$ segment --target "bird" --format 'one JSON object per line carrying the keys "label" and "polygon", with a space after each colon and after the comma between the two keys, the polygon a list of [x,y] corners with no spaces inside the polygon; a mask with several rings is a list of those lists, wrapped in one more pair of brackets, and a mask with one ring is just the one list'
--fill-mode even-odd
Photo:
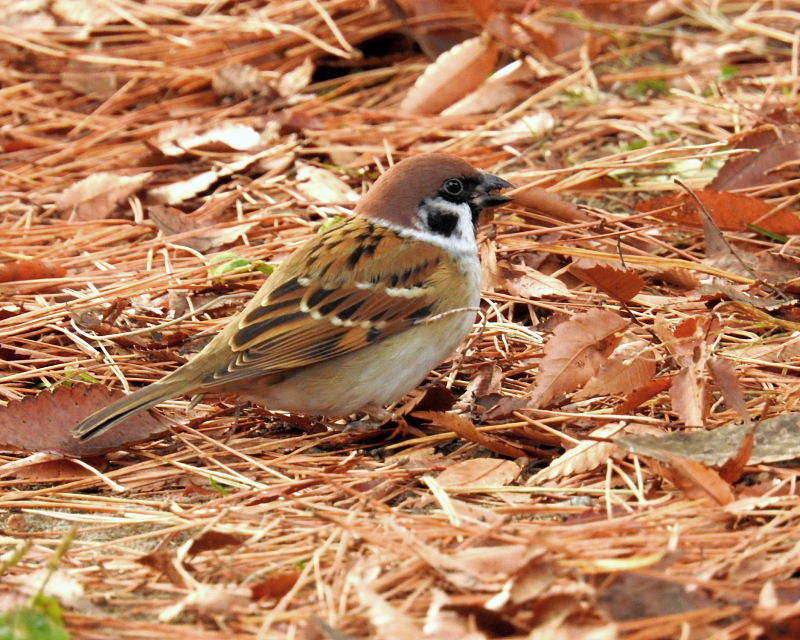
{"label": "bird", "polygon": [[71,432],[79,441],[96,437],[132,415],[182,394],[230,393],[273,410],[314,416],[345,417],[361,413],[371,416],[419,385],[431,370],[448,358],[471,332],[481,296],[481,270],[477,240],[478,219],[483,210],[508,203],[513,199],[498,192],[514,186],[500,177],[480,171],[460,157],[433,152],[403,159],[384,172],[357,204],[352,215],[327,226],[280,263],[249,302],[194,358],[161,379],[124,397],[82,420]]}

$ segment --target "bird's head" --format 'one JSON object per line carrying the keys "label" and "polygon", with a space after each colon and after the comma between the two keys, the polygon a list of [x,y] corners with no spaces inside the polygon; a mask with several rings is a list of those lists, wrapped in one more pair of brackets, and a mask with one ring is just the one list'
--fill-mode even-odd
{"label": "bird's head", "polygon": [[497,176],[477,170],[464,160],[451,155],[434,153],[411,157],[396,164],[378,179],[355,209],[357,214],[398,227],[427,234],[431,237],[456,243],[470,235],[473,243],[478,219],[483,209],[508,203],[511,199],[496,192],[514,186]]}

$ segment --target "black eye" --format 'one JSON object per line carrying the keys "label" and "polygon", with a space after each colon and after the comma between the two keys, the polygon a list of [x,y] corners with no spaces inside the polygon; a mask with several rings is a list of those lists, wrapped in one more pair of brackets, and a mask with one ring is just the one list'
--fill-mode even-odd
{"label": "black eye", "polygon": [[453,178],[445,181],[443,185],[443,189],[450,195],[455,196],[461,195],[464,189],[464,186],[461,180]]}

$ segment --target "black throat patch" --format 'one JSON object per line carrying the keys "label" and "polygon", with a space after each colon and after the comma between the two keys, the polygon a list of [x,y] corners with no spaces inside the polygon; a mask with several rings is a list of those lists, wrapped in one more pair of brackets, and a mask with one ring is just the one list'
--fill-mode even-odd
{"label": "black throat patch", "polygon": [[436,234],[446,237],[450,237],[457,228],[459,220],[458,214],[453,212],[447,208],[436,206],[435,202],[428,201],[423,204],[424,218],[430,231]]}

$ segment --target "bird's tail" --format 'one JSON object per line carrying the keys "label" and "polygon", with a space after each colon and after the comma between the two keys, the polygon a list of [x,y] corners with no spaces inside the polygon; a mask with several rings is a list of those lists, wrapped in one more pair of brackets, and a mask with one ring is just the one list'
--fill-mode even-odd
{"label": "bird's tail", "polygon": [[98,436],[135,413],[147,409],[175,396],[186,390],[185,384],[180,381],[163,381],[149,385],[122,398],[84,419],[71,431],[72,435],[82,441],[88,440]]}

